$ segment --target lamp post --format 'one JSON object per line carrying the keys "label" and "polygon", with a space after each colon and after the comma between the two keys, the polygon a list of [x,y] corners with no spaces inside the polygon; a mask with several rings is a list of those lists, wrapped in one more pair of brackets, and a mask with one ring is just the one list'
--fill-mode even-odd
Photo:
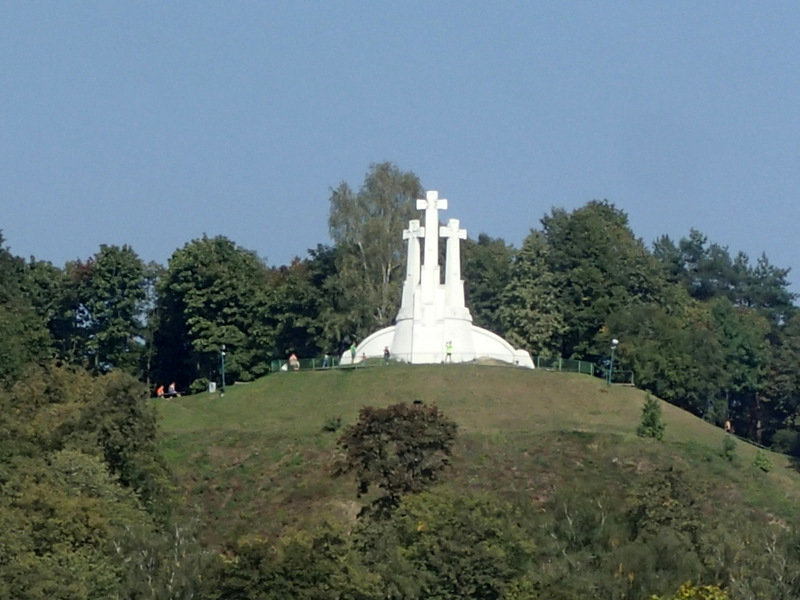
{"label": "lamp post", "polygon": [[220,357],[221,355],[221,397],[224,397],[225,391],[225,364],[226,348],[225,344],[222,343]]}
{"label": "lamp post", "polygon": [[615,338],[611,340],[611,356],[609,370],[607,376],[607,386],[611,385],[613,370],[614,361],[614,357],[615,351],[619,343],[618,339]]}

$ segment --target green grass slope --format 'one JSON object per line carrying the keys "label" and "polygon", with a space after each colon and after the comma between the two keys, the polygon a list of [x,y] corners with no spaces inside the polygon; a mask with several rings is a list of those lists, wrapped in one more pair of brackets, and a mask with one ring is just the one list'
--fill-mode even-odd
{"label": "green grass slope", "polygon": [[603,381],[584,375],[477,365],[393,366],[274,374],[253,383],[228,387],[226,395],[210,394],[155,401],[160,414],[163,449],[190,504],[200,508],[206,542],[217,546],[249,535],[273,535],[323,519],[351,519],[361,507],[352,480],[331,477],[338,434],[323,427],[339,416],[344,427],[357,419],[359,408],[419,400],[438,406],[461,427],[448,484],[460,490],[487,490],[543,505],[559,495],[585,495],[620,503],[643,476],[657,467],[674,465],[691,472],[704,484],[713,504],[745,513],[749,519],[780,522],[791,519],[800,493],[800,478],[785,456],[767,453],[775,468],[767,474],[751,466],[757,448],[739,441],[733,463],[721,457],[724,431],[664,402],[665,441],[643,440],[635,434],[646,394],[632,387],[606,386]]}

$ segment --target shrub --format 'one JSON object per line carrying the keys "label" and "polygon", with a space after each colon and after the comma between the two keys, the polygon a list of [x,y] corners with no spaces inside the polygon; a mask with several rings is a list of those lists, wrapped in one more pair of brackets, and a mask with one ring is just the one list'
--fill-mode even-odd
{"label": "shrub", "polygon": [[[697,586],[687,583],[682,586],[675,595],[668,598],[664,597],[663,600],[728,600],[729,597],[725,591],[714,585],[704,586]],[[652,600],[659,600],[658,596],[651,596]]]}
{"label": "shrub", "polygon": [[335,432],[340,429],[342,420],[341,416],[329,416],[325,421],[322,427],[323,431],[330,432]]}
{"label": "shrub", "polygon": [[190,394],[196,394],[204,392],[208,390],[209,383],[209,379],[204,377],[196,379],[190,384],[189,389]]}
{"label": "shrub", "polygon": [[722,457],[729,461],[729,462],[733,462],[736,456],[736,446],[737,446],[735,438],[731,435],[726,435],[723,440]]}
{"label": "shrub", "polygon": [[640,424],[637,428],[637,435],[640,437],[647,437],[654,438],[660,441],[663,440],[665,425],[662,418],[662,411],[659,402],[649,394],[648,394],[642,410],[642,415]]}
{"label": "shrub", "polygon": [[762,450],[758,450],[755,455],[753,465],[757,468],[766,473],[772,470],[773,466],[772,462],[769,458]]}

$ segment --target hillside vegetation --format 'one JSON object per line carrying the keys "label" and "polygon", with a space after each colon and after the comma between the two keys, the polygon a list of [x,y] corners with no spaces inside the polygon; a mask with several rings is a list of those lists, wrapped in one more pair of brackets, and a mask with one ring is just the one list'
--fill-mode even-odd
{"label": "hillside vegetation", "polygon": [[[274,374],[252,383],[229,387],[226,395],[204,394],[172,400],[158,400],[163,449],[189,501],[201,508],[205,542],[219,548],[258,538],[276,539],[332,521],[347,529],[370,498],[358,497],[352,479],[332,477],[340,431],[330,431],[354,423],[362,406],[384,406],[417,400],[437,406],[460,426],[451,469],[440,489],[461,498],[486,495],[528,514],[521,519],[543,530],[556,547],[563,541],[562,555],[605,544],[609,551],[627,535],[619,531],[599,534],[598,524],[640,510],[643,500],[666,479],[671,481],[663,506],[685,502],[688,515],[653,517],[660,527],[669,528],[682,518],[704,521],[691,526],[712,537],[787,532],[796,516],[800,479],[788,457],[767,452],[741,441],[725,457],[725,431],[669,404],[661,402],[666,431],[663,443],[635,436],[646,394],[630,386],[606,386],[604,380],[576,374],[473,365],[390,366]],[[674,591],[681,582],[675,574],[662,577],[660,588],[634,586],[619,597],[638,597],[633,593]],[[640,578],[633,559],[629,566],[619,561],[617,577]],[[768,472],[752,466],[758,452],[774,465]],[[561,529],[566,522],[572,528],[577,517],[588,530],[569,534]],[[724,583],[727,558],[719,556],[717,583]]]}

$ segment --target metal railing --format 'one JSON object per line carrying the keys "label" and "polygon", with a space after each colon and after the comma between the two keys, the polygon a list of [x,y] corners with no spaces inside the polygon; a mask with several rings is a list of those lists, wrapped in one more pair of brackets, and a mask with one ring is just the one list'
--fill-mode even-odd
{"label": "metal railing", "polygon": [[[328,358],[322,357],[304,358],[298,359],[296,365],[285,359],[279,359],[271,361],[271,371],[277,373],[282,372],[336,369],[343,368],[365,368],[383,366],[387,364],[381,357],[374,357],[351,364],[349,361],[345,364],[340,365],[340,356],[329,356]],[[592,362],[556,357],[537,356],[533,358],[534,368],[555,371],[581,373],[593,376],[603,376],[602,369]],[[632,371],[614,369],[612,379],[612,383],[628,384],[632,385],[634,380]],[[395,357],[388,364],[396,364]],[[495,364],[506,366],[499,361]],[[508,366],[514,366],[509,363]]]}

